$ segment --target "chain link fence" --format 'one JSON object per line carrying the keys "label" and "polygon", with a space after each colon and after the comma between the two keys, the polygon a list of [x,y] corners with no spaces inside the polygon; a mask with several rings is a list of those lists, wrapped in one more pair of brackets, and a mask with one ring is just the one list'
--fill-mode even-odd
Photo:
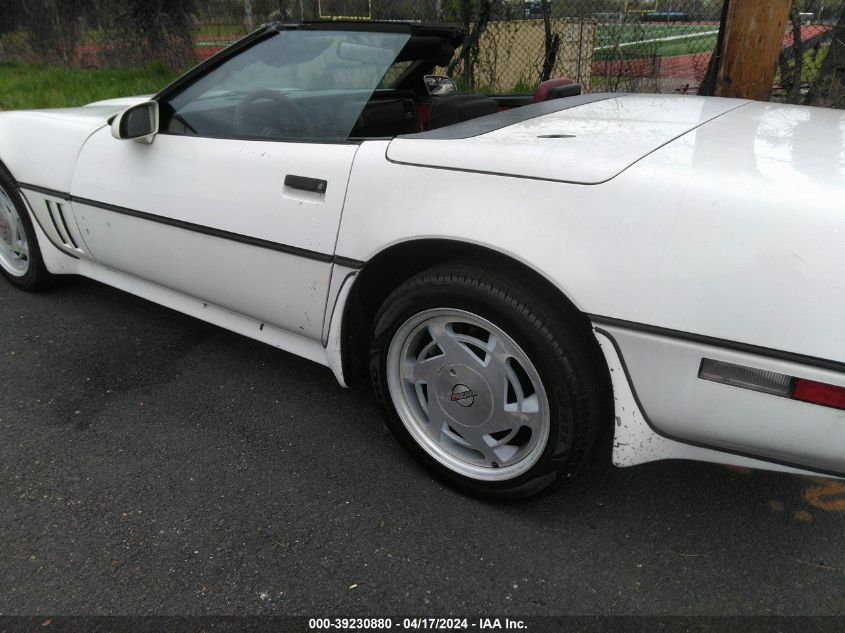
{"label": "chain link fence", "polygon": [[[90,67],[114,67],[158,64],[178,70],[208,57],[262,23],[277,20],[294,21],[324,19],[401,20],[462,25],[469,37],[444,72],[454,77],[463,89],[495,93],[531,93],[539,82],[553,77],[570,77],[583,85],[585,91],[696,93],[706,75],[717,41],[723,10],[723,0],[101,0],[0,0],[0,60],[16,59]],[[809,102],[845,107],[845,51],[843,25],[844,0],[795,0],[786,30],[772,94],[773,99],[795,103]]]}

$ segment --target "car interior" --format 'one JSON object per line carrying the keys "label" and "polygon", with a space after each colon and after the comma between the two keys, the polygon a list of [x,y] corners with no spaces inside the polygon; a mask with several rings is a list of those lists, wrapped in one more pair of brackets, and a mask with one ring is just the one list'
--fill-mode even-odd
{"label": "car interior", "polygon": [[[429,81],[438,70],[448,66],[465,38],[461,30],[450,27],[430,27],[415,25],[401,47],[391,52],[376,88],[348,88],[330,75],[336,71],[339,77],[354,71],[350,60],[371,62],[376,59],[375,47],[364,44],[337,43],[327,31],[339,31],[344,26],[337,23],[307,23],[294,28],[320,31],[324,42],[332,42],[331,46],[321,45],[316,36],[310,44],[313,50],[299,53],[305,64],[330,50],[339,51],[331,66],[322,67],[321,84],[315,89],[277,89],[267,80],[262,88],[209,92],[187,99],[191,86],[171,98],[162,100],[162,132],[171,134],[275,140],[298,139],[304,140],[349,141],[393,137],[436,129],[533,103],[581,94],[581,86],[569,78],[556,78],[541,83],[532,95],[492,95],[461,91],[447,78],[434,76],[438,90],[431,90]],[[279,24],[282,33],[291,27]],[[351,70],[342,68],[347,61]],[[441,89],[447,83],[450,90]]]}

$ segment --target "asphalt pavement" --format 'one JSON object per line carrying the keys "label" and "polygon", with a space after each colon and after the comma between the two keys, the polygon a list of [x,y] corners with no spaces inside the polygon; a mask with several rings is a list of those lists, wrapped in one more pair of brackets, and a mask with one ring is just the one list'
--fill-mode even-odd
{"label": "asphalt pavement", "polygon": [[366,383],[344,391],[327,369],[94,282],[72,278],[46,293],[26,295],[0,280],[0,614],[142,614],[407,615],[712,614],[845,614],[845,486],[834,481],[684,462],[662,462],[629,469],[594,467],[587,478],[523,504],[501,505],[472,499],[442,486],[406,456],[383,425]]}

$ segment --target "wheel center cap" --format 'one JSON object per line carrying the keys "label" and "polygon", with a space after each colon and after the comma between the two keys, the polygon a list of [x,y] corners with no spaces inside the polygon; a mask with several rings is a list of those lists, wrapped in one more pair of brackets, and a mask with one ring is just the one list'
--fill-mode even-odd
{"label": "wheel center cap", "polygon": [[456,402],[464,407],[471,407],[474,403],[476,396],[478,396],[478,392],[463,384],[458,384],[453,387],[450,399],[452,402]]}
{"label": "wheel center cap", "polygon": [[435,382],[436,397],[438,405],[449,418],[460,426],[469,427],[479,426],[489,419],[493,411],[493,403],[492,392],[487,382],[479,372],[469,366],[457,364],[445,365],[438,373]]}

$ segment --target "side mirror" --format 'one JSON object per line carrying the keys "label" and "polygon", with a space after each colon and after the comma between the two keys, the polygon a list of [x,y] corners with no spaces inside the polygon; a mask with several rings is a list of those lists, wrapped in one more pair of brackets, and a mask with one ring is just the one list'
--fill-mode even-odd
{"label": "side mirror", "polygon": [[457,85],[455,83],[452,79],[446,76],[432,75],[428,75],[424,77],[425,85],[430,96],[443,96],[458,91]]}
{"label": "side mirror", "polygon": [[111,131],[114,138],[121,140],[132,140],[142,143],[151,144],[159,130],[159,107],[157,101],[148,101],[130,107],[117,115],[111,123]]}

